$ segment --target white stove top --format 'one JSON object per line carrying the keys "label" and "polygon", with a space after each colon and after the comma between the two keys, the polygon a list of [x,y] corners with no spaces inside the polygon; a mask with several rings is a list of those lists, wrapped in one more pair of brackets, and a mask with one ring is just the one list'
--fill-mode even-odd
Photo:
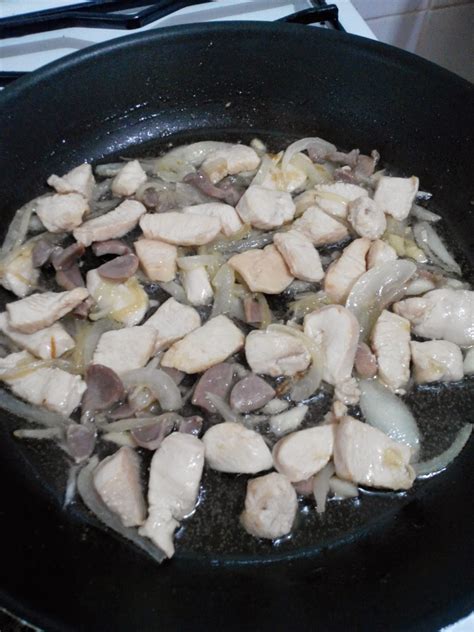
{"label": "white stove top", "polygon": [[[291,14],[312,7],[310,0],[252,0],[217,0],[215,2],[189,7],[160,19],[144,27],[132,31],[89,28],[71,28],[0,40],[0,71],[32,71],[49,62],[93,44],[134,33],[160,27],[196,22],[232,20],[252,20],[273,21]],[[87,0],[0,0],[0,17],[5,17],[78,3]],[[346,31],[369,38],[377,39],[349,0],[336,0],[339,11],[339,20]]]}

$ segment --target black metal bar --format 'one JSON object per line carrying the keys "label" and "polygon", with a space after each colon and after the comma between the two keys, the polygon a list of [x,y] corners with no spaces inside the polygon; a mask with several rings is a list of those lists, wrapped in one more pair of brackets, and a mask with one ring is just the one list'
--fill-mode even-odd
{"label": "black metal bar", "polygon": [[[212,0],[106,0],[99,2],[92,2],[84,4],[79,4],[0,19],[0,39],[21,36],[41,32],[74,27],[105,28],[130,30],[142,27],[156,20],[185,7],[214,1]],[[144,6],[142,10],[132,14],[121,14],[117,12]]]}
{"label": "black metal bar", "polygon": [[3,87],[11,83],[22,76],[28,73],[24,72],[15,72],[1,71],[0,74],[0,87]]}
{"label": "black metal bar", "polygon": [[345,31],[345,30],[340,23],[338,17],[338,7],[333,4],[306,9],[295,13],[280,19],[276,21],[291,23],[296,23],[309,25],[320,22],[329,22],[336,30]]}

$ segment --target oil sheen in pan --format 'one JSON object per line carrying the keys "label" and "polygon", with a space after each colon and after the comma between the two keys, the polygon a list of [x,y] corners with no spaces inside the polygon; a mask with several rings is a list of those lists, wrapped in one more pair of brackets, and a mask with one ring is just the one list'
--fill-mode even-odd
{"label": "oil sheen in pan", "polygon": [[[275,542],[256,539],[245,532],[238,519],[243,507],[248,476],[224,474],[205,469],[199,503],[193,515],[183,523],[176,535],[176,558],[204,558],[222,562],[263,562],[304,553],[309,550],[323,549],[338,542],[350,539],[361,529],[365,529],[375,522],[389,520],[426,486],[436,486],[436,477],[416,482],[413,488],[407,492],[379,492],[363,489],[359,498],[340,501],[328,501],[325,514],[317,514],[312,499],[300,500],[300,509],[292,535]],[[474,409],[474,375],[458,383],[412,387],[404,398],[414,414],[422,435],[421,460],[430,458],[447,448],[460,428],[468,421],[466,414]],[[58,505],[62,505],[68,470],[65,456],[52,442],[15,442],[25,458],[31,463],[39,478],[56,498]],[[207,130],[198,135],[173,139],[175,145],[207,139],[232,140],[240,139],[246,142],[257,136],[268,142],[270,150],[277,150],[294,140],[282,134],[260,135],[254,130],[250,135],[241,131],[222,133],[212,133]],[[332,394],[325,390],[314,399],[304,425],[309,426],[320,420],[330,407]],[[77,499],[66,511],[70,511],[72,519],[79,520],[84,527],[83,537],[88,538],[89,525],[99,525]],[[127,157],[139,157],[156,155],[169,148],[169,138],[166,146],[146,145],[127,152]],[[473,270],[466,271],[465,259],[442,222],[443,235],[452,251],[463,265],[466,279],[472,283]],[[114,444],[104,444],[99,452],[102,457],[115,450]],[[12,297],[2,290],[0,296],[3,304]],[[433,211],[442,213],[434,200],[428,206]],[[120,156],[109,156],[99,162],[116,161]],[[9,422],[10,431],[25,424]],[[148,452],[143,460],[148,464],[151,456]],[[356,406],[350,413],[361,416]]]}

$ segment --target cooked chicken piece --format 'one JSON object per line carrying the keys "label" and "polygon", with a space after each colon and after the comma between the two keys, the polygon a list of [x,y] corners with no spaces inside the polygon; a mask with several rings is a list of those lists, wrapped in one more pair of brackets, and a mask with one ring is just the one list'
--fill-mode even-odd
{"label": "cooked chicken piece", "polygon": [[163,303],[145,323],[146,326],[151,326],[156,330],[157,336],[155,344],[155,353],[165,348],[201,326],[201,319],[199,313],[193,308],[189,306],[181,304],[171,297]]}
{"label": "cooked chicken piece", "polygon": [[71,311],[89,296],[89,292],[84,288],[76,288],[72,290],[63,292],[46,292],[33,294],[22,299],[7,304],[6,307],[9,317],[9,325],[15,329],[22,333],[34,333],[51,325],[63,316]]}
{"label": "cooked chicken piece", "polygon": [[295,208],[296,207],[295,213],[295,217],[299,217],[310,207],[316,207],[316,200],[318,196],[318,192],[314,189],[309,189],[294,197]]}
{"label": "cooked chicken piece", "polygon": [[274,539],[284,536],[291,531],[295,518],[298,505],[296,492],[291,484],[283,475],[274,472],[248,481],[245,502],[245,508],[241,516],[241,523],[250,534],[260,538]]}
{"label": "cooked chicken piece", "polygon": [[263,250],[257,249],[248,250],[242,253],[235,255],[228,260],[228,264],[241,275],[252,292],[261,292],[269,294],[280,294],[293,280],[284,260],[274,245],[268,245]]}
{"label": "cooked chicken piece", "polygon": [[357,379],[351,377],[344,381],[340,382],[335,385],[334,396],[339,400],[345,405],[354,405],[358,403],[360,398],[360,391]]}
{"label": "cooked chicken piece", "polygon": [[69,193],[80,193],[86,200],[90,199],[95,182],[95,180],[92,172],[92,168],[90,164],[84,163],[74,168],[66,174],[61,177],[53,174],[47,180],[48,185],[54,188],[57,192],[62,194]]}
{"label": "cooked chicken piece", "polygon": [[6,289],[12,292],[18,297],[23,298],[29,294],[37,284],[41,272],[33,266],[33,244],[29,244],[19,248],[18,253],[5,264],[2,264],[2,270],[0,284]]}
{"label": "cooked chicken piece", "polygon": [[270,419],[270,429],[275,435],[280,436],[296,430],[301,424],[308,410],[308,406],[304,405],[299,405],[289,409],[274,415]]}
{"label": "cooked chicken piece", "polygon": [[372,487],[397,490],[410,488],[415,478],[415,472],[409,464],[412,455],[409,447],[401,443],[395,442],[379,430],[346,415],[340,422],[336,430],[334,449],[334,463],[338,477],[355,483]]}
{"label": "cooked chicken piece", "polygon": [[348,237],[349,232],[346,226],[326,213],[321,209],[315,206],[311,206],[305,211],[301,217],[294,222],[293,228],[301,232],[316,246],[321,246],[338,242]]}
{"label": "cooked chicken piece", "polygon": [[394,261],[398,258],[395,249],[384,241],[379,239],[373,241],[369,249],[367,256],[367,269],[370,269],[388,262],[390,261]]}
{"label": "cooked chicken piece", "polygon": [[416,277],[408,282],[405,292],[405,296],[417,296],[425,293],[436,288],[435,283],[430,279],[419,276],[414,276]]}
{"label": "cooked chicken piece", "polygon": [[474,347],[471,347],[467,352],[464,359],[463,365],[463,369],[465,374],[468,375],[474,374]]}
{"label": "cooked chicken piece", "polygon": [[324,273],[318,251],[314,247],[309,239],[302,233],[296,230],[291,230],[284,233],[277,233],[274,237],[274,243],[280,253],[285,261],[292,275],[301,280],[312,282],[320,281],[324,277]]}
{"label": "cooked chicken piece", "polygon": [[244,145],[236,144],[224,149],[218,149],[209,154],[201,165],[201,169],[209,178],[214,185],[228,175],[234,175],[241,172],[252,171],[258,168],[260,163],[260,159],[255,151],[250,147]]}
{"label": "cooked chicken piece", "polygon": [[221,232],[226,236],[232,235],[242,228],[242,223],[234,207],[223,203],[205,203],[191,206],[187,206],[183,207],[182,212],[186,214],[191,214],[208,216],[217,218],[220,222],[221,226]]}
{"label": "cooked chicken piece", "polygon": [[146,214],[140,221],[140,226],[144,234],[147,239],[157,239],[172,244],[186,246],[195,246],[207,244],[215,239],[221,230],[221,222],[219,218],[210,216],[202,215],[185,214],[178,212],[165,212],[157,214]]}
{"label": "cooked chicken piece", "polygon": [[141,185],[145,183],[147,179],[146,173],[141,166],[138,160],[133,160],[125,164],[114,178],[111,185],[112,192],[116,197],[129,196],[133,195]]}
{"label": "cooked chicken piece", "polygon": [[345,219],[348,213],[348,205],[357,198],[368,197],[368,193],[366,189],[356,185],[342,182],[338,182],[333,184],[326,184],[316,185],[315,189],[317,193],[316,200],[316,204],[327,213],[334,217]]}
{"label": "cooked chicken piece", "polygon": [[0,313],[0,330],[9,338],[19,346],[25,349],[34,355],[42,359],[54,359],[60,357],[66,352],[74,348],[75,344],[74,339],[69,335],[61,324],[57,323],[31,334],[25,334],[17,331],[10,326],[7,312]]}
{"label": "cooked chicken piece", "polygon": [[133,243],[142,268],[148,278],[153,281],[169,282],[175,278],[176,274],[177,247],[173,245],[157,240],[145,239],[141,239]]}
{"label": "cooked chicken piece", "polygon": [[282,375],[291,376],[307,369],[310,363],[311,357],[304,344],[296,337],[286,333],[263,331],[251,331],[246,338],[245,351],[247,361],[253,372],[270,375],[274,377]]}
{"label": "cooked chicken piece", "polygon": [[244,343],[244,335],[227,316],[220,315],[209,320],[202,326],[186,335],[182,340],[175,342],[165,354],[161,362],[162,366],[175,368],[190,374],[201,372],[216,364],[222,362],[242,348]]}
{"label": "cooked chicken piece", "polygon": [[439,381],[454,381],[462,379],[464,375],[462,353],[459,347],[451,342],[440,340],[434,340],[425,342],[411,342],[411,353],[414,369],[414,375],[416,383],[427,383]]}
{"label": "cooked chicken piece", "polygon": [[93,479],[94,487],[109,510],[118,515],[125,527],[133,527],[143,524],[146,516],[146,507],[140,480],[140,460],[138,455],[131,447],[121,447],[117,452],[101,461],[94,472]]}
{"label": "cooked chicken piece", "polygon": [[249,224],[257,228],[267,230],[275,228],[292,220],[295,212],[295,206],[290,194],[283,191],[273,190],[257,185],[250,185],[238,203],[236,209],[241,218],[244,223]]}
{"label": "cooked chicken piece", "polygon": [[55,233],[68,232],[72,231],[82,223],[83,215],[89,211],[89,206],[87,201],[81,194],[75,193],[69,193],[67,194],[57,194],[41,198],[37,202],[36,212],[45,228],[50,232]]}
{"label": "cooked chicken piece", "polygon": [[378,181],[377,187],[374,196],[374,200],[381,211],[390,215],[399,220],[405,219],[409,213],[418,191],[419,181],[417,177],[413,176],[409,178],[405,178],[382,176]]}
{"label": "cooked chicken piece", "polygon": [[27,351],[9,353],[7,356],[0,358],[0,376],[10,375],[14,375],[19,372],[21,373],[26,368],[27,373],[29,370],[28,365],[35,362],[35,358]]}
{"label": "cooked chicken piece", "polygon": [[189,434],[174,432],[163,440],[161,445],[156,451],[151,461],[148,492],[149,513],[146,521],[139,531],[141,535],[149,537],[163,550],[168,557],[172,557],[174,553],[173,534],[181,520],[193,512],[197,499],[204,462],[204,444],[197,438]]}
{"label": "cooked chicken piece", "polygon": [[75,239],[86,247],[97,241],[104,241],[121,237],[125,235],[137,226],[139,218],[146,213],[146,209],[144,205],[137,201],[133,200],[125,200],[110,212],[85,222],[73,232]]}
{"label": "cooked chicken piece", "polygon": [[373,329],[371,337],[372,346],[377,359],[379,377],[392,391],[396,392],[405,387],[410,377],[410,324],[408,320],[394,313],[384,310],[378,319]]}
{"label": "cooked chicken piece", "polygon": [[207,464],[213,469],[221,472],[254,474],[272,468],[273,464],[271,453],[262,436],[253,430],[249,429],[238,423],[232,422],[223,422],[210,427],[203,437],[203,442],[205,446],[205,456]]}
{"label": "cooked chicken piece", "polygon": [[273,448],[273,459],[275,468],[292,482],[298,482],[309,478],[321,470],[329,461],[333,453],[334,439],[334,425],[327,424],[294,432],[280,439]]}
{"label": "cooked chicken piece", "polygon": [[119,375],[138,368],[144,367],[154,352],[156,336],[156,332],[154,328],[149,326],[134,326],[121,329],[108,331],[102,334],[97,345],[93,358],[93,363],[102,365],[110,368]]}
{"label": "cooked chicken piece", "polygon": [[344,303],[353,285],[366,270],[366,256],[371,244],[370,239],[365,237],[354,240],[344,249],[340,258],[330,265],[326,273],[324,284],[324,289],[331,301],[339,303]]}
{"label": "cooked chicken piece", "polygon": [[373,200],[366,196],[355,199],[348,204],[348,218],[355,231],[359,236],[368,238],[372,240],[380,238],[385,232],[387,224],[385,214],[377,205]]}
{"label": "cooked chicken piece", "polygon": [[42,406],[53,412],[69,417],[80,404],[82,396],[86,389],[86,385],[80,376],[71,374],[58,368],[39,368],[27,373],[27,365],[23,370],[19,370],[18,376],[5,380],[10,386],[13,393],[25,400],[35,405]]}
{"label": "cooked chicken piece", "polygon": [[[268,189],[276,190],[291,193],[299,189],[305,184],[307,177],[304,171],[296,167],[290,163],[285,170],[275,164],[270,167],[264,177],[258,181],[258,185]],[[252,181],[252,186],[254,186]]]}
{"label": "cooked chicken piece", "polygon": [[412,323],[414,335],[432,339],[445,339],[462,347],[474,345],[474,291],[449,289],[445,288],[430,291],[422,297],[409,298],[394,304],[393,308],[396,313],[408,319]]}
{"label": "cooked chicken piece", "polygon": [[213,290],[209,280],[208,274],[204,266],[200,266],[189,270],[181,272],[181,278],[188,302],[192,305],[199,306],[204,305],[208,305],[212,302],[213,294]]}
{"label": "cooked chicken piece", "polygon": [[142,320],[149,306],[149,301],[148,296],[136,278],[132,277],[123,283],[111,281],[102,278],[96,269],[88,271],[86,279],[87,288],[95,302],[95,308],[94,313],[90,315],[92,320],[105,317],[109,317],[129,327],[136,325]]}
{"label": "cooked chicken piece", "polygon": [[307,315],[304,320],[304,331],[306,335],[318,341],[321,347],[324,360],[323,365],[323,379],[330,384],[335,385],[344,383],[350,378],[354,364],[359,338],[359,323],[353,314],[347,309],[339,305],[330,305]]}

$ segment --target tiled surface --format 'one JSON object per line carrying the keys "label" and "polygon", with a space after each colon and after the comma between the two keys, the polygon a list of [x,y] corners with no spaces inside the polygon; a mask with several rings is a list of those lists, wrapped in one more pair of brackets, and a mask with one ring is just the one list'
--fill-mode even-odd
{"label": "tiled surface", "polygon": [[389,16],[367,20],[369,26],[380,41],[386,42],[414,53],[422,30],[426,11],[420,12]]}

